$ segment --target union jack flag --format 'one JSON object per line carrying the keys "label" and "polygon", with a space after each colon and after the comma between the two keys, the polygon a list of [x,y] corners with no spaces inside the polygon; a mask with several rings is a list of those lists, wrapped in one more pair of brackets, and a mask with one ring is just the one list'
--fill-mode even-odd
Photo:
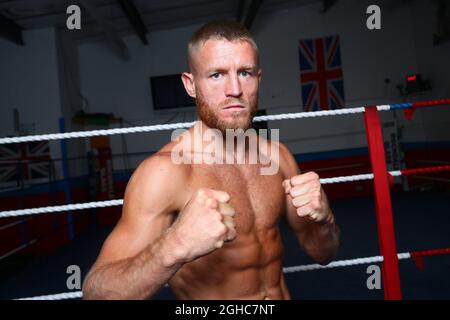
{"label": "union jack flag", "polygon": [[43,178],[48,178],[50,173],[50,168],[49,164],[50,156],[50,151],[48,141],[42,142],[31,142],[25,143],[0,145],[0,182],[6,182],[15,181],[21,179],[25,180]]}
{"label": "union jack flag", "polygon": [[342,63],[341,59],[339,35],[322,38],[299,40],[300,77],[303,107],[303,111],[312,111],[334,109],[344,107],[345,103]]}

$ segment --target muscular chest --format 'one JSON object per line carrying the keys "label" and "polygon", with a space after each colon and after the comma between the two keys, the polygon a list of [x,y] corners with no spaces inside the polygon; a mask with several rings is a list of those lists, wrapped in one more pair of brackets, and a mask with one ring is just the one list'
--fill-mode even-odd
{"label": "muscular chest", "polygon": [[237,228],[241,234],[246,233],[271,229],[276,225],[278,219],[285,209],[285,197],[282,185],[283,178],[281,174],[269,175],[261,175],[259,165],[241,165],[237,166],[229,165],[218,165],[210,166],[204,165],[194,167],[189,192],[192,193],[199,188],[204,187],[225,191],[230,194],[231,198],[229,204],[235,208],[236,212],[235,220]]}

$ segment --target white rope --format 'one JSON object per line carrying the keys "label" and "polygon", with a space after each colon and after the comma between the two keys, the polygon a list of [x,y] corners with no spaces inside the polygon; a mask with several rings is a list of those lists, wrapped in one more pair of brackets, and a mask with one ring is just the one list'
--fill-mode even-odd
{"label": "white rope", "polygon": [[[383,256],[374,256],[372,257],[360,258],[345,260],[336,261],[332,262],[327,265],[313,264],[297,266],[283,268],[283,273],[290,273],[304,271],[308,271],[322,269],[327,269],[340,267],[344,267],[356,265],[376,263],[379,263],[383,261]],[[410,259],[410,253],[401,253],[397,254],[399,260],[406,259]]]}
{"label": "white rope", "polygon": [[364,113],[365,109],[364,107],[358,107],[354,108],[348,108],[332,110],[326,110],[310,112],[290,113],[281,114],[273,115],[268,115],[258,116],[254,118],[254,122],[262,121],[285,120],[293,119],[308,118],[327,116],[343,115],[360,113]]}
{"label": "white rope", "polygon": [[[146,126],[141,126],[125,128],[119,128],[99,130],[83,131],[38,135],[34,135],[18,137],[10,137],[0,138],[0,144],[5,144],[27,142],[35,141],[52,140],[86,137],[112,135],[120,134],[137,133],[160,131],[187,128],[191,127],[196,122],[182,122],[184,123],[162,124]],[[254,117],[253,121],[257,122],[261,121],[278,120],[295,119],[328,116],[362,113],[365,111],[364,107],[359,107],[355,108],[350,108],[331,110],[325,110],[312,112],[290,113],[271,115],[258,116]]]}
{"label": "white rope", "polygon": [[0,218],[16,216],[21,216],[37,214],[55,212],[60,212],[86,209],[93,208],[107,207],[114,206],[123,205],[123,199],[118,199],[116,200],[112,200],[93,202],[73,204],[55,206],[51,206],[35,208],[15,210],[5,211],[0,212]]}
{"label": "white rope", "polygon": [[[304,271],[308,271],[320,269],[326,269],[340,267],[345,267],[355,265],[375,263],[379,263],[383,261],[383,256],[372,256],[374,257],[361,258],[346,260],[336,261],[324,266],[317,264],[304,265],[288,267],[283,268],[283,273],[291,273]],[[82,298],[82,291],[75,292],[71,292],[40,296],[25,298],[17,299],[20,300],[58,300],[67,299]],[[397,255],[399,260],[406,259],[410,259],[410,253],[400,253]],[[164,287],[168,287],[167,283]]]}
{"label": "white rope", "polygon": [[56,294],[50,295],[45,295],[32,297],[16,299],[17,300],[56,300],[73,299],[82,298],[82,291],[77,291],[73,292],[69,292]]}
{"label": "white rope", "polygon": [[[105,207],[123,205],[123,199],[115,199],[117,200],[112,200],[92,202],[84,203],[53,206],[25,209],[2,211],[0,213],[0,218],[16,216],[14,217],[21,216],[37,214],[55,212],[60,212]],[[374,175],[372,174],[361,174],[359,175],[344,176],[329,178],[324,178],[320,179],[321,184],[326,184],[347,182],[356,181],[369,180],[373,179]],[[401,171],[390,171],[389,173],[394,176],[401,176]]]}
{"label": "white rope", "polygon": [[[121,134],[151,132],[187,128],[191,127],[196,122],[182,122],[184,123],[162,124],[144,126],[140,126],[125,128],[120,128],[97,130],[47,134],[16,137],[10,137],[0,138],[0,144],[6,144],[26,142],[37,141],[43,141],[65,139],[85,137],[101,136]],[[346,115],[350,114],[365,113],[365,107],[357,107],[355,108],[349,108],[330,110],[325,110],[310,112],[289,113],[273,115],[256,116],[253,120],[255,122],[265,121],[284,120],[305,118],[309,118],[325,116]],[[381,105],[376,107],[378,111],[386,111],[391,109],[391,105]]]}
{"label": "white rope", "polygon": [[85,137],[102,136],[119,134],[136,133],[159,131],[177,129],[188,128],[192,126],[195,122],[183,122],[185,123],[162,124],[157,125],[143,126],[124,128],[106,129],[102,130],[80,131],[75,132],[59,133],[39,135],[34,135],[18,137],[14,137],[0,138],[0,144],[5,144],[27,142],[34,141],[53,140],[75,138]]}
{"label": "white rope", "polygon": [[391,106],[389,105],[379,105],[378,107],[377,105],[377,110],[380,111],[386,111],[391,110]]}
{"label": "white rope", "polygon": [[323,184],[339,183],[346,182],[354,181],[369,180],[373,179],[374,175],[372,174],[359,174],[361,175],[341,176],[342,177],[324,178],[320,179],[320,183]]}

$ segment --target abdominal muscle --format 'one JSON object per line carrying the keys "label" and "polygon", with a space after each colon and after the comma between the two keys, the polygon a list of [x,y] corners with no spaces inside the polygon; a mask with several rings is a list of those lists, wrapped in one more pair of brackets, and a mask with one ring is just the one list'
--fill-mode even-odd
{"label": "abdominal muscle", "polygon": [[264,232],[264,237],[258,236],[254,233],[240,235],[232,242],[226,243],[224,247],[184,265],[174,276],[169,283],[177,299],[213,299],[217,300],[228,299],[246,299],[253,300],[276,299],[291,299],[282,272],[282,259],[283,249],[278,229],[274,229]]}

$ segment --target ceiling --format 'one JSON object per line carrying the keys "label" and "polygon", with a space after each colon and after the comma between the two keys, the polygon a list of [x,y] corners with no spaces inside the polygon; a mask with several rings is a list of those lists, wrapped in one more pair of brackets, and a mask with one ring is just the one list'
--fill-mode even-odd
{"label": "ceiling", "polygon": [[[233,18],[243,22],[247,18],[250,26],[257,13],[286,9],[320,1],[319,0],[186,0],[0,0],[0,35],[14,42],[15,36],[22,30],[53,27],[65,28],[67,16],[66,9],[70,4],[78,4],[82,9],[81,23],[82,30],[77,31],[75,39],[86,41],[104,36],[105,32],[114,33],[120,36],[136,32],[145,44],[145,34],[154,30],[172,28],[222,18]],[[335,0],[322,0],[324,7],[337,1]]]}

